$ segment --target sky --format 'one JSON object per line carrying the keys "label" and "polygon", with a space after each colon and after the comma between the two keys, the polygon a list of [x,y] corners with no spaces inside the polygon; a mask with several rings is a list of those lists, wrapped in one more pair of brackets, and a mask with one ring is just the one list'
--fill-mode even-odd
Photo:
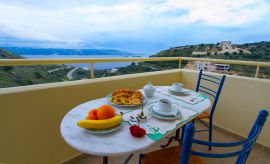
{"label": "sky", "polygon": [[0,0],[0,46],[19,46],[63,48],[87,48],[116,49],[141,53],[154,53],[167,48],[189,44],[210,43],[215,43],[225,40],[229,40],[235,43],[242,43],[264,41],[270,41],[270,0],[134,0],[130,1],[126,0],[49,0]]}

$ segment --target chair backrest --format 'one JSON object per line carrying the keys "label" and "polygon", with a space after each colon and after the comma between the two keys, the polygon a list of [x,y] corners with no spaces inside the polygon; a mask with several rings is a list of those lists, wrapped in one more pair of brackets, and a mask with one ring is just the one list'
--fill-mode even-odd
{"label": "chair backrest", "polygon": [[[246,160],[250,153],[262,129],[267,117],[269,113],[265,110],[261,110],[258,115],[256,120],[253,125],[247,138],[241,141],[237,142],[222,143],[214,142],[209,142],[198,140],[193,139],[195,129],[193,124],[191,123],[187,124],[186,127],[183,142],[180,164],[188,164],[188,161],[191,154],[194,155],[206,157],[211,158],[227,158],[237,156],[236,164],[242,164],[246,162]],[[222,154],[208,153],[195,151],[191,151],[192,143],[199,144],[206,146],[223,147],[230,147],[241,146],[242,144],[242,148],[239,150]]]}
{"label": "chair backrest", "polygon": [[[198,79],[197,81],[196,92],[201,92],[210,96],[214,98],[214,100],[210,114],[211,119],[213,115],[219,98],[221,92],[226,76],[227,75],[223,75],[221,78],[217,78],[217,77],[205,74],[204,74],[202,70],[200,70]],[[218,89],[214,90],[208,87],[203,85],[202,82],[203,81],[205,81],[217,86],[217,88]]]}

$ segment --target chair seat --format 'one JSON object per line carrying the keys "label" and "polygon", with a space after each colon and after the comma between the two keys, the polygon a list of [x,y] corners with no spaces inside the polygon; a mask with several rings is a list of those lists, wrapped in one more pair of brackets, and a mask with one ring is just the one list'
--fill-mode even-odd
{"label": "chair seat", "polygon": [[206,111],[204,111],[204,112],[200,114],[200,115],[195,118],[194,119],[194,120],[198,120],[208,118],[210,118],[210,114]]}
{"label": "chair seat", "polygon": [[[142,164],[179,164],[181,152],[181,146],[173,146],[175,147],[170,147],[162,149],[145,154],[144,153],[144,158],[141,159]],[[206,162],[201,157],[192,155],[190,157],[189,164],[206,164]]]}

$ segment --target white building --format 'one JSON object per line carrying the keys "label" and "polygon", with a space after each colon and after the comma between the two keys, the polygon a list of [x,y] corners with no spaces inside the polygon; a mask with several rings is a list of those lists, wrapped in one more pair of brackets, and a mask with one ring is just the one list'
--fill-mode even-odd
{"label": "white building", "polygon": [[222,42],[218,43],[218,48],[219,46],[222,50],[229,49],[234,49],[234,46],[233,46],[231,41],[220,41]]}
{"label": "white building", "polygon": [[207,52],[203,51],[196,51],[192,52],[192,55],[207,55]]}
{"label": "white building", "polygon": [[211,71],[215,70],[215,69],[214,65],[210,62],[207,62],[197,61],[194,63],[195,69],[200,70],[207,71]]}
{"label": "white building", "polygon": [[230,71],[230,65],[226,64],[217,64],[209,62],[197,61],[192,64],[192,62],[189,63],[190,65],[189,69],[193,69],[206,71],[215,72],[215,71],[228,72]]}
{"label": "white building", "polygon": [[226,71],[226,72],[230,71],[230,65],[226,64],[215,64],[217,72],[218,71]]}
{"label": "white building", "polygon": [[117,72],[119,70],[115,68],[112,68],[110,72],[113,73]]}

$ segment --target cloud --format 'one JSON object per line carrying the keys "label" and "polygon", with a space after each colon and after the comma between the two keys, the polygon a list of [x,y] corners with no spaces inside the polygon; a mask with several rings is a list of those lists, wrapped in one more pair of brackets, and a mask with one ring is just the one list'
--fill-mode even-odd
{"label": "cloud", "polygon": [[240,26],[254,22],[261,19],[261,17],[267,15],[270,10],[270,5],[266,1],[258,0],[239,0],[235,1],[231,0],[209,0],[199,1],[193,2],[195,1],[175,0],[171,0],[166,3],[167,9],[172,7],[180,9],[184,9],[188,11],[187,13],[181,16],[172,19],[172,22],[187,23],[201,22],[208,26],[229,27],[235,27]]}
{"label": "cloud", "polygon": [[[58,0],[54,1],[44,0],[40,1],[30,0],[10,0],[4,2],[0,0],[0,32],[8,34],[21,39],[30,39],[39,41],[66,42],[67,44],[80,45],[84,42],[99,46],[103,44],[107,46],[106,40],[113,45],[118,45],[115,43],[123,41],[130,42],[134,41],[139,47],[139,43],[159,45],[166,42],[180,42],[176,40],[168,40],[171,38],[181,30],[187,31],[193,33],[198,33],[203,28],[214,28],[214,30],[221,30],[225,28],[241,28],[255,24],[259,24],[263,20],[269,16],[270,6],[268,2],[261,0],[165,0],[155,1],[147,0],[125,1],[111,1],[107,0],[103,1],[93,0],[94,1],[72,0]],[[191,32],[189,27],[200,26],[200,29],[195,29]]]}

